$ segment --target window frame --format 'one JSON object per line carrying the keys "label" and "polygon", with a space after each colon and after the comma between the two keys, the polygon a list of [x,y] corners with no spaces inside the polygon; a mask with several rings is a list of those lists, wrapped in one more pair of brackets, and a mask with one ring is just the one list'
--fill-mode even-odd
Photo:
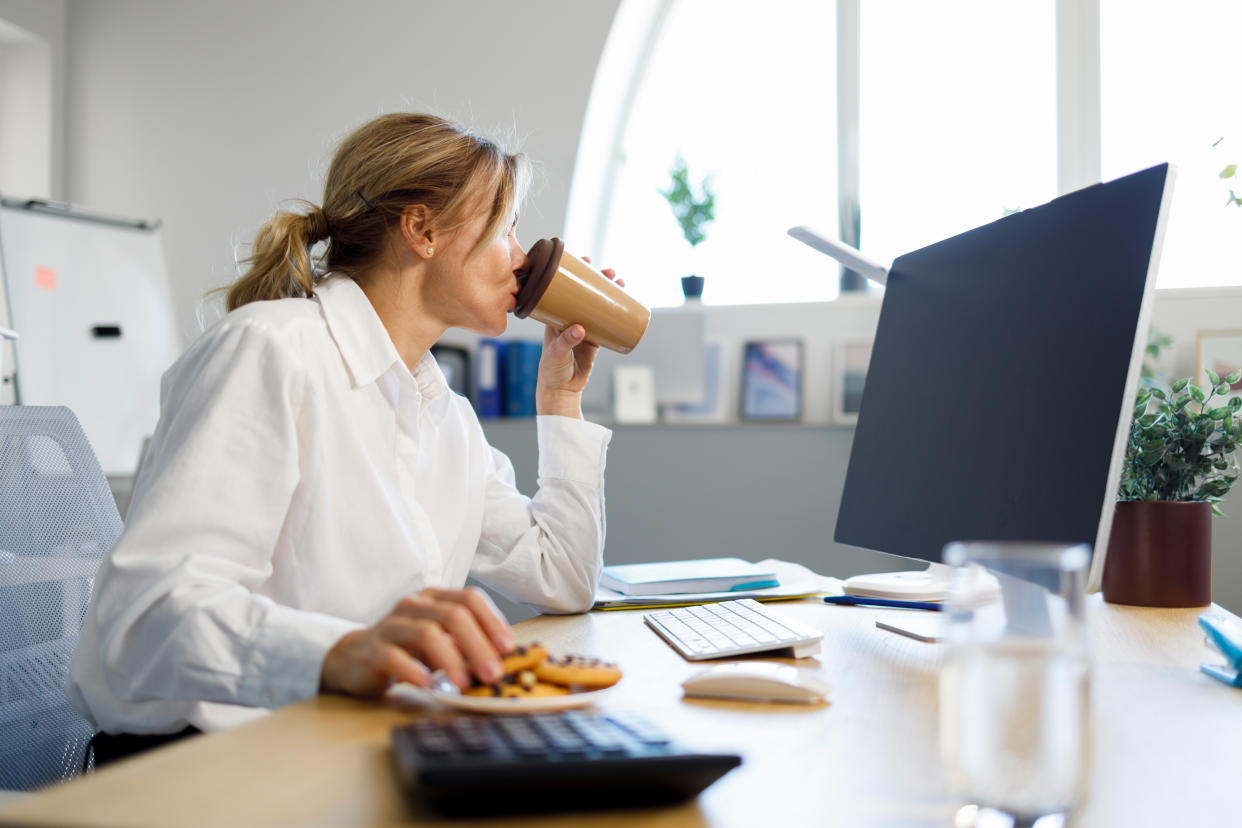
{"label": "window frame", "polygon": [[[647,72],[656,43],[675,0],[620,0],[614,22],[599,63],[581,135],[566,217],[566,236],[581,240],[585,249],[600,249],[610,216],[616,181],[621,167],[622,142],[637,93]],[[1057,194],[1063,194],[1101,181],[1100,0],[1055,0]],[[859,119],[860,105],[861,0],[836,0],[837,114],[837,183],[839,239],[857,248],[861,223]],[[863,287],[863,279],[855,274],[841,278],[843,288]],[[580,209],[581,204],[594,205],[593,211]]]}

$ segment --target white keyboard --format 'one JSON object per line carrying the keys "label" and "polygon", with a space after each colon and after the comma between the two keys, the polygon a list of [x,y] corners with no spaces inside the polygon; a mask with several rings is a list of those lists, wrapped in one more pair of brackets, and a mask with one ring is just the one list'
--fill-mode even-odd
{"label": "white keyboard", "polygon": [[694,661],[787,648],[792,648],[794,657],[806,657],[819,652],[822,632],[782,618],[752,599],[741,599],[651,612],[643,616],[647,624],[688,660]]}

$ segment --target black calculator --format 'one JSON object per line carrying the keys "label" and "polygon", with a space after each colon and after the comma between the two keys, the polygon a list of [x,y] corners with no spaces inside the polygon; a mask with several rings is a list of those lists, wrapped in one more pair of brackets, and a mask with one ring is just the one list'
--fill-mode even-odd
{"label": "black calculator", "polygon": [[427,808],[448,815],[500,814],[641,807],[679,802],[693,797],[742,761],[738,755],[695,752],[679,746],[646,720],[629,713],[574,710],[522,715],[475,715],[457,713],[418,720],[392,730],[393,755],[397,770],[412,797]]}

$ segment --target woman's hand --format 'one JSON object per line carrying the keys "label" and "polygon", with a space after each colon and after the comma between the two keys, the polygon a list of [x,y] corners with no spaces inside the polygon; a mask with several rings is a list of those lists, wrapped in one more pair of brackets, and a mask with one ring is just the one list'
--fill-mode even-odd
{"label": "woman's hand", "polygon": [[[541,415],[552,414],[581,419],[580,396],[587,383],[599,346],[584,341],[585,330],[581,324],[572,324],[560,332],[548,326],[545,331],[536,389],[536,410]],[[624,280],[618,279],[614,270],[605,268],[602,273],[624,288]],[[585,256],[583,261],[590,262]]]}
{"label": "woman's hand", "polygon": [[429,685],[430,672],[442,668],[457,686],[464,689],[472,684],[471,673],[489,684],[501,678],[500,654],[511,652],[516,646],[510,628],[485,593],[477,589],[447,590],[427,588],[415,596],[403,598],[389,614],[372,627],[348,633],[329,650],[321,670],[321,691],[360,696],[381,696],[393,682],[404,681],[424,688]]}

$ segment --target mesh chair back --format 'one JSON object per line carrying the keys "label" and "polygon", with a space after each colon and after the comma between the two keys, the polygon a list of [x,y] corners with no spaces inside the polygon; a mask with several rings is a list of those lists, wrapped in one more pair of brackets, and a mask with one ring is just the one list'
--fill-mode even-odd
{"label": "mesh chair back", "polygon": [[65,407],[0,406],[0,789],[27,790],[68,778],[78,771],[93,728],[68,702],[64,686],[90,596],[95,571],[121,530],[121,519],[99,463],[75,415]]}

